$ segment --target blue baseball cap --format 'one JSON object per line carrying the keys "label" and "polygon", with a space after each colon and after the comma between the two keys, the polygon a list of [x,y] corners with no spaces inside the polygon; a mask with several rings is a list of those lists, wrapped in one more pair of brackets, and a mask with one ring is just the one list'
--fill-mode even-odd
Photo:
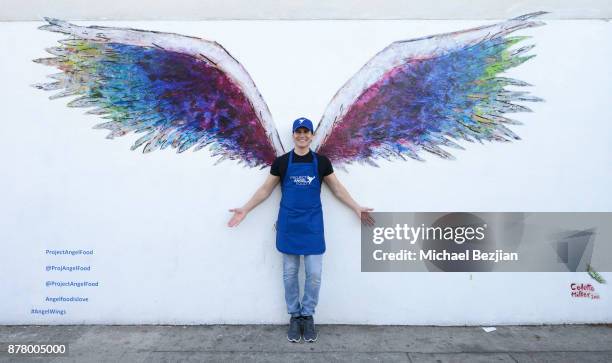
{"label": "blue baseball cap", "polygon": [[309,129],[313,134],[314,132],[313,123],[309,119],[302,117],[297,119],[293,122],[292,132],[295,132],[298,128],[303,127]]}

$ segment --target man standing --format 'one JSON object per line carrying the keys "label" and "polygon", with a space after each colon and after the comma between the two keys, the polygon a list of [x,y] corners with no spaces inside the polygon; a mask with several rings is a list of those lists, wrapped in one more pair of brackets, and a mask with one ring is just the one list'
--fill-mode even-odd
{"label": "man standing", "polygon": [[[356,203],[334,174],[331,162],[327,157],[317,154],[310,150],[314,131],[312,122],[306,118],[298,118],[293,123],[293,131],[294,149],[275,159],[270,170],[270,174],[264,183],[242,208],[229,209],[234,213],[227,226],[233,227],[239,224],[249,212],[269,196],[277,184],[281,181],[282,197],[276,227],[276,247],[283,255],[283,276],[287,311],[291,315],[287,337],[289,341],[299,342],[302,336],[306,342],[316,342],[317,336],[313,316],[318,302],[322,267],[322,257],[326,249],[324,235],[323,216],[320,195],[322,181],[326,182],[335,196],[353,210],[361,219],[363,223],[372,224],[373,220],[368,212],[372,210]],[[300,304],[299,295],[298,273],[302,254],[304,256],[305,278],[304,294]]]}

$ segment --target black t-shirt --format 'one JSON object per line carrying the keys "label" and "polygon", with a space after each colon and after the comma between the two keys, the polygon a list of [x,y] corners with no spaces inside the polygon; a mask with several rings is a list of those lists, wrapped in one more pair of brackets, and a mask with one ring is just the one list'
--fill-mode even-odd
{"label": "black t-shirt", "polygon": [[[270,170],[270,174],[281,177],[281,183],[286,173],[288,166],[289,156],[289,152],[283,155],[276,158],[273,163]],[[320,178],[320,183],[322,183],[324,177],[333,173],[333,168],[330,160],[325,156],[317,153],[318,171]],[[313,155],[310,150],[307,154],[301,156],[294,152],[293,163],[311,163],[313,160]]]}

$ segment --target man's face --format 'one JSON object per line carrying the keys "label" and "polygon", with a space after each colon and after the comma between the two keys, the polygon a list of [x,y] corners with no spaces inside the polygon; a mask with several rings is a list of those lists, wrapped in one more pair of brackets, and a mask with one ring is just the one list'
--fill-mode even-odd
{"label": "man's face", "polygon": [[313,136],[312,132],[308,129],[304,127],[299,127],[301,128],[296,129],[294,133],[293,134],[294,144],[299,147],[303,148],[310,147],[308,146],[312,143]]}

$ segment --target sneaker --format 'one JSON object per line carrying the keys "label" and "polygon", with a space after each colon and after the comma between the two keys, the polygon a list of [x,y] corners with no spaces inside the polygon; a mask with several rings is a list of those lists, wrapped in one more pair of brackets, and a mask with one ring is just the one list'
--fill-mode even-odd
{"label": "sneaker", "polygon": [[292,342],[300,342],[302,334],[302,322],[300,318],[301,317],[291,317],[289,325],[289,327],[287,335],[287,339]]}
{"label": "sneaker", "polygon": [[314,342],[317,340],[318,334],[315,328],[315,326],[313,316],[309,315],[310,316],[302,316],[301,318],[303,322],[303,333],[304,341],[309,342]]}

